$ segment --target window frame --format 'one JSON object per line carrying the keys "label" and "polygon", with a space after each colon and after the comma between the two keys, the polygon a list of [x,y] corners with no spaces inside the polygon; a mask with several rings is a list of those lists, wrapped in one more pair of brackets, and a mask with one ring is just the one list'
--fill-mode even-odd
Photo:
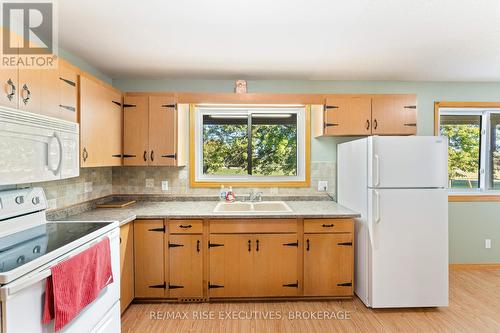
{"label": "window frame", "polygon": [[[250,186],[267,187],[310,187],[310,105],[217,105],[191,104],[190,109],[190,164],[190,187],[220,187],[221,185],[246,187]],[[297,113],[297,176],[267,176],[245,175],[203,175],[203,116],[209,114],[215,113],[220,114],[224,112],[239,112],[248,114],[253,113],[265,113],[271,111],[283,111]]]}
{"label": "window frame", "polygon": [[449,197],[449,201],[500,201],[500,190],[496,189],[490,189],[489,184],[492,171],[492,159],[490,155],[492,142],[492,138],[490,116],[492,114],[500,114],[500,103],[450,102],[435,102],[435,127],[434,131],[435,135],[440,135],[441,115],[477,115],[481,116],[480,148],[479,181],[479,188],[471,189],[458,189],[448,188]]}

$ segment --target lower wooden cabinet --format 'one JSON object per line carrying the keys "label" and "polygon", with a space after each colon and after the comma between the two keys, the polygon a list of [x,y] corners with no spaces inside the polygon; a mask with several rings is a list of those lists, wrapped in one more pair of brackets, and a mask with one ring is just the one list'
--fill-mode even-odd
{"label": "lower wooden cabinet", "polygon": [[165,229],[163,220],[134,220],[134,234],[135,296],[139,298],[159,298],[166,297],[166,288],[164,264],[164,233]]}
{"label": "lower wooden cabinet", "polygon": [[168,243],[169,253],[168,252],[169,262],[169,280],[168,284],[169,296],[173,298],[190,297],[203,297],[203,258],[202,235],[189,235],[183,234],[181,235],[170,235]]}
{"label": "lower wooden cabinet", "polygon": [[[308,296],[348,297],[353,295],[353,270],[354,264],[353,221],[349,219],[307,219],[303,221],[299,219],[225,220],[218,219],[210,221],[194,220],[135,220],[133,230],[133,236],[135,284],[135,298],[197,298],[292,297]],[[121,298],[129,299],[125,290]]]}
{"label": "lower wooden cabinet", "polygon": [[343,234],[324,233],[320,234],[304,234],[304,296],[349,296],[353,295],[353,264],[354,260],[353,241],[353,235],[350,233]]}
{"label": "lower wooden cabinet", "polygon": [[121,312],[123,313],[134,298],[134,235],[133,222],[120,227],[120,304]]}
{"label": "lower wooden cabinet", "polygon": [[298,292],[298,243],[297,234],[247,234],[243,235],[210,235],[210,243],[209,254],[210,262],[209,293],[210,297],[247,297],[296,296]]}

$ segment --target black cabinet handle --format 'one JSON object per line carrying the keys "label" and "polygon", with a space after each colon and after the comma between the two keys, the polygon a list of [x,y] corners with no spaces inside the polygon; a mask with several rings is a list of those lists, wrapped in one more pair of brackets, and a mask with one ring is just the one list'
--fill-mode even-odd
{"label": "black cabinet handle", "polygon": [[310,241],[308,238],[306,241],[306,251],[309,251],[310,249]]}
{"label": "black cabinet handle", "polygon": [[184,229],[188,229],[192,227],[192,225],[179,225],[179,227]]}
{"label": "black cabinet handle", "polygon": [[367,118],[366,123],[366,130],[369,130],[370,126],[370,122]]}
{"label": "black cabinet handle", "polygon": [[378,126],[378,123],[376,119],[374,119],[374,129],[376,130]]}
{"label": "black cabinet handle", "polygon": [[168,154],[164,155],[161,155],[162,158],[170,158],[177,159],[177,154]]}
{"label": "black cabinet handle", "polygon": [[9,101],[13,101],[12,100],[16,92],[16,87],[11,79],[9,78],[7,81],[7,83],[10,87],[11,88],[11,92],[7,94],[7,97]]}
{"label": "black cabinet handle", "polygon": [[259,240],[256,240],[256,251],[259,251]]}
{"label": "black cabinet handle", "polygon": [[251,249],[251,240],[248,240],[248,250],[250,253]]}
{"label": "black cabinet handle", "polygon": [[27,85],[25,83],[22,88],[27,94],[25,98],[23,96],[22,100],[25,105],[29,102],[31,95],[31,93]]}
{"label": "black cabinet handle", "polygon": [[150,158],[153,163],[154,160],[154,151],[152,150],[150,154]]}
{"label": "black cabinet handle", "polygon": [[199,251],[200,253],[200,240],[197,240],[197,249],[196,247],[198,253]]}
{"label": "black cabinet handle", "polygon": [[334,224],[322,224],[322,227],[327,228],[335,227],[334,226]]}
{"label": "black cabinet handle", "polygon": [[83,160],[84,162],[86,161],[88,157],[88,153],[85,147],[84,146],[82,153]]}
{"label": "black cabinet handle", "polygon": [[146,163],[147,159],[147,151],[144,151],[143,155],[143,159]]}

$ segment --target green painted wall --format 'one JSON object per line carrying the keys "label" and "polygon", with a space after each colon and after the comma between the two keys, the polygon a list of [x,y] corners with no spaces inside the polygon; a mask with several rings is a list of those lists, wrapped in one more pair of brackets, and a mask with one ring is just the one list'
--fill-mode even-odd
{"label": "green painted wall", "polygon": [[[302,93],[413,93],[417,94],[419,135],[433,135],[434,118],[434,101],[500,101],[500,83],[463,83],[441,82],[388,82],[354,81],[303,81],[249,80],[248,85],[249,92]],[[450,225],[450,263],[461,263],[500,262],[500,203],[450,203],[449,207]],[[233,92],[234,80],[144,80],[120,79],[112,81],[115,86],[124,91]],[[336,161],[336,144],[349,138],[321,138],[312,140],[312,161]],[[484,238],[492,238],[492,249],[484,249]]]}
{"label": "green painted wall", "polygon": [[59,49],[59,56],[67,61],[101,80],[110,84],[112,83],[112,78],[107,75],[96,68],[81,58],[63,49]]}

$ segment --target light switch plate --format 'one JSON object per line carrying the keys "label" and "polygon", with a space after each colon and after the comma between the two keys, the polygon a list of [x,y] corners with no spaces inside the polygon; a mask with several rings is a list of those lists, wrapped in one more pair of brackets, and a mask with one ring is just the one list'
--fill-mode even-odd
{"label": "light switch plate", "polygon": [[146,180],[145,187],[148,188],[153,188],[154,186],[154,179],[152,178],[147,178]]}
{"label": "light switch plate", "polygon": [[168,191],[169,187],[168,181],[166,180],[165,180],[161,182],[162,190],[163,191]]}
{"label": "light switch plate", "polygon": [[84,185],[84,193],[88,193],[93,191],[93,183],[91,182],[85,182]]}
{"label": "light switch plate", "polygon": [[328,181],[318,181],[318,191],[323,192],[329,191],[328,190]]}
{"label": "light switch plate", "polygon": [[487,249],[491,249],[491,239],[485,239],[485,248]]}

